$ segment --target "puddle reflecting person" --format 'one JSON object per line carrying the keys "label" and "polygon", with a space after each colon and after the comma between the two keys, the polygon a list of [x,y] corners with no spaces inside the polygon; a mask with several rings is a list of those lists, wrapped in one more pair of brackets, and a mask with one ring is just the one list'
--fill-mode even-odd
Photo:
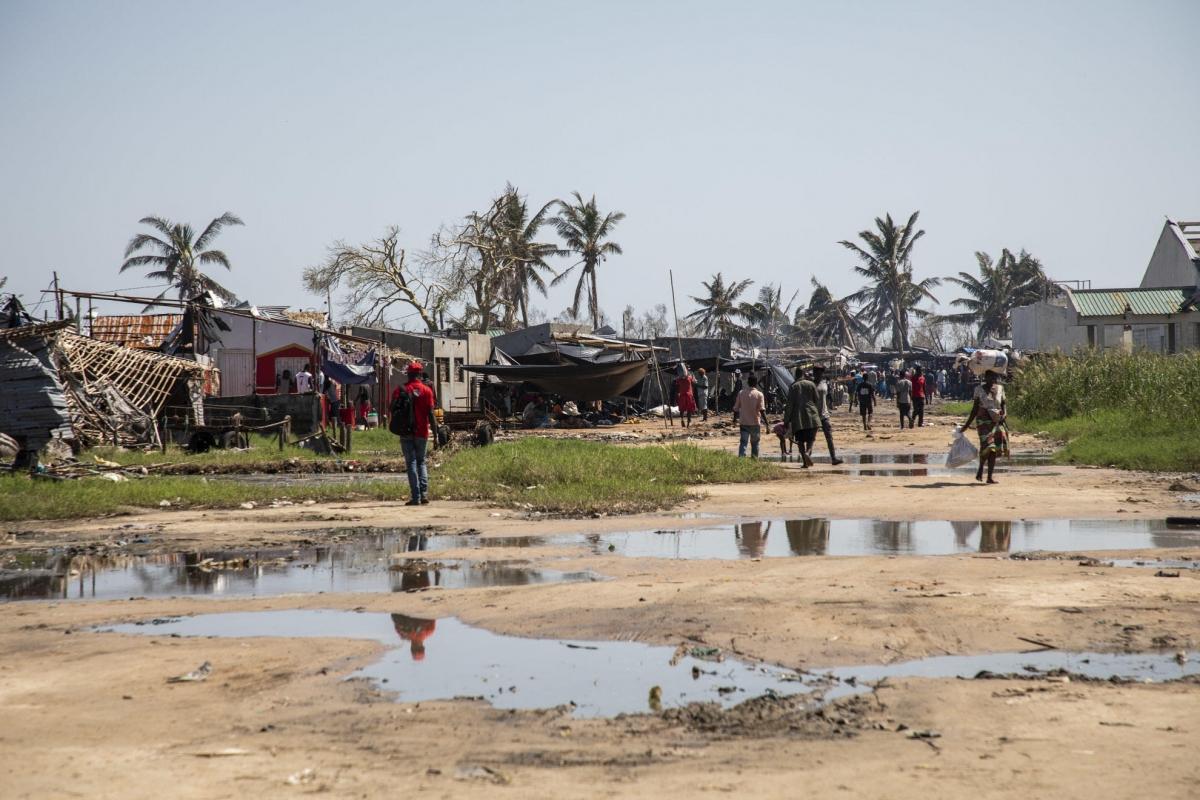
{"label": "puddle reflecting person", "polygon": [[413,661],[422,661],[425,657],[425,640],[435,633],[436,625],[436,620],[432,619],[418,618],[396,613],[392,613],[391,616],[396,633],[404,640],[410,642],[410,653]]}
{"label": "puddle reflecting person", "polygon": [[410,499],[406,505],[429,504],[426,456],[431,443],[431,431],[436,429],[434,414],[435,401],[433,391],[422,379],[423,367],[420,362],[412,361],[406,369],[408,381],[404,386],[396,388],[392,398],[392,418],[390,429],[400,437],[410,488]]}
{"label": "puddle reflecting person", "polygon": [[810,453],[820,421],[817,405],[817,392],[816,385],[806,377],[799,367],[796,371],[796,379],[789,388],[785,410],[784,420],[791,430],[798,445],[803,468],[810,468],[813,464]]}
{"label": "puddle reflecting person", "polygon": [[764,395],[757,388],[758,378],[752,374],[747,378],[747,387],[738,392],[732,408],[735,423],[740,426],[739,457],[745,457],[748,442],[751,446],[751,454],[753,458],[758,459],[761,432],[760,419],[763,426],[767,424]]}
{"label": "puddle reflecting person", "polygon": [[764,531],[762,522],[751,522],[735,525],[735,537],[739,543],[739,550],[743,556],[751,558],[759,558],[764,554],[770,523],[766,523],[768,528]]}
{"label": "puddle reflecting person", "polygon": [[979,552],[984,553],[995,553],[1008,552],[1011,544],[1012,521],[981,521],[981,534]]}
{"label": "puddle reflecting person", "polygon": [[1008,433],[1006,422],[1006,401],[1003,387],[996,372],[988,369],[984,374],[983,383],[974,389],[972,409],[963,427],[964,431],[969,429],[973,420],[977,420],[977,430],[980,442],[979,451],[979,465],[976,475],[976,481],[982,481],[984,466],[987,465],[987,483],[996,484],[994,477],[995,462],[998,455],[1009,456]]}
{"label": "puddle reflecting person", "polygon": [[828,519],[815,518],[809,519],[785,520],[785,528],[789,547],[796,556],[820,556],[826,553],[829,541],[830,523]]}

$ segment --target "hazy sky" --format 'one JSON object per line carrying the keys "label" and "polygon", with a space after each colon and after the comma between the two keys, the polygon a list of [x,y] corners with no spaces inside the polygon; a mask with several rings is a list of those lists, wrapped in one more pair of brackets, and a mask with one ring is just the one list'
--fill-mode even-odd
{"label": "hazy sky", "polygon": [[[67,287],[99,291],[145,286],[140,273],[117,274],[124,246],[147,213],[201,225],[228,209],[247,222],[218,239],[235,267],[217,278],[250,302],[312,307],[323,302],[302,291],[299,274],[335,239],[365,240],[398,223],[408,248],[419,250],[437,227],[482,207],[511,180],[537,204],[577,190],[629,215],[616,232],[626,254],[602,265],[600,304],[617,319],[623,306],[669,302],[667,269],[674,268],[682,315],[712,272],[779,283],[807,298],[814,273],[841,294],[860,286],[840,245],[885,211],[902,217],[919,208],[926,234],[914,252],[919,277],[974,268],[973,251],[1025,247],[1042,259],[1052,277],[1119,286],[1137,285],[1165,217],[1200,219],[1199,1],[1053,2],[400,2],[77,2],[0,0],[0,275],[33,306],[56,268]],[[553,316],[570,300],[565,288],[537,303]]]}

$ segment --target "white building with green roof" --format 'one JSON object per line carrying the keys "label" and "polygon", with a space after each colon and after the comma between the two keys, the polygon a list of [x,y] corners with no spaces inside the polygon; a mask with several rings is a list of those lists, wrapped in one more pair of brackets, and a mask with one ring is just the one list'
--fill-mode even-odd
{"label": "white building with green roof", "polygon": [[1135,288],[1099,289],[1064,288],[1064,295],[1059,298],[1013,309],[1011,316],[1014,346],[1017,350],[1039,352],[1070,351],[1081,347],[1126,349],[1168,353],[1200,349],[1200,222],[1178,222],[1167,219],[1139,286]]}

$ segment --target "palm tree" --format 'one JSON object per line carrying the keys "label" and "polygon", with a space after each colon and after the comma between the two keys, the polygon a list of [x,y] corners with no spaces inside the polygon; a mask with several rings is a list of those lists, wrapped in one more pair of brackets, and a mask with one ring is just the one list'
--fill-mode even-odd
{"label": "palm tree", "polygon": [[[194,231],[189,224],[174,223],[161,217],[147,216],[138,221],[155,229],[163,238],[145,233],[136,234],[130,241],[125,251],[126,259],[120,268],[120,272],[137,267],[152,266],[156,268],[146,273],[147,278],[166,281],[169,285],[154,299],[161,300],[174,288],[181,300],[191,300],[207,292],[227,301],[236,301],[235,295],[201,271],[201,265],[216,264],[232,269],[228,258],[223,251],[205,249],[226,225],[243,225],[243,221],[229,211],[210,222],[199,237],[194,237]],[[133,255],[147,249],[156,253]]]}
{"label": "palm tree", "polygon": [[551,256],[564,256],[569,253],[554,244],[537,241],[538,232],[547,221],[547,214],[556,201],[548,202],[530,219],[526,200],[520,197],[515,187],[510,185],[506,188],[504,209],[500,222],[504,234],[503,259],[508,262],[508,285],[507,289],[509,305],[505,316],[506,328],[511,328],[516,314],[520,313],[523,326],[529,327],[529,296],[531,287],[546,296],[546,284],[539,272],[555,272],[545,259]]}
{"label": "palm tree", "polygon": [[947,278],[965,291],[967,296],[953,300],[952,305],[966,310],[962,313],[945,316],[946,321],[976,325],[979,342],[990,335],[1006,339],[1010,331],[1010,312],[1015,307],[1032,303],[1057,293],[1057,287],[1046,275],[1039,260],[1023,249],[1017,257],[1005,247],[996,262],[985,252],[979,251],[975,253],[980,277],[960,271],[957,277]]}
{"label": "palm tree", "polygon": [[846,299],[864,305],[863,311],[877,332],[890,328],[893,349],[904,352],[909,349],[909,316],[927,316],[930,312],[919,309],[918,304],[926,299],[937,302],[930,289],[940,284],[940,279],[931,277],[915,283],[911,259],[913,246],[925,233],[915,227],[919,216],[918,210],[902,225],[896,225],[889,214],[875,220],[876,230],[863,230],[858,235],[865,246],[844,239],[839,243],[856,255],[860,262],[853,268],[868,280],[867,285]]}
{"label": "palm tree", "polygon": [[786,307],[782,302],[782,288],[768,284],[760,287],[757,301],[753,303],[741,303],[738,313],[746,323],[743,339],[747,344],[768,349],[776,349],[792,337],[794,332],[791,317],[791,307],[799,292],[794,293]]}
{"label": "palm tree", "polygon": [[857,352],[858,346],[857,336],[869,337],[870,333],[869,327],[859,319],[852,308],[850,298],[835,299],[829,289],[812,276],[811,281],[814,289],[806,309],[797,309],[797,326],[803,317],[804,326],[816,345],[841,345]]}
{"label": "palm tree", "polygon": [[735,320],[740,314],[739,297],[754,282],[748,279],[731,283],[726,286],[722,273],[718,271],[709,282],[701,282],[707,293],[706,297],[690,297],[700,307],[685,318],[696,321],[699,330],[705,337],[711,337],[715,334],[723,338],[732,338],[738,330]]}
{"label": "palm tree", "polygon": [[596,273],[597,265],[610,255],[623,253],[621,246],[615,242],[606,241],[617,224],[625,218],[625,213],[617,211],[602,215],[597,206],[594,194],[587,202],[576,190],[573,204],[558,200],[559,214],[552,220],[568,251],[579,256],[580,261],[556,277],[550,285],[558,285],[575,267],[582,267],[571,308],[573,314],[577,314],[583,294],[587,293],[589,310],[595,329],[600,327],[600,308],[598,300]]}
{"label": "palm tree", "polygon": [[1002,260],[1007,253],[1008,259],[1008,267],[1013,275],[1013,280],[1016,287],[1014,301],[1017,306],[1030,304],[1062,294],[1060,287],[1046,275],[1040,260],[1022,248],[1016,258],[1008,250],[1002,251]]}

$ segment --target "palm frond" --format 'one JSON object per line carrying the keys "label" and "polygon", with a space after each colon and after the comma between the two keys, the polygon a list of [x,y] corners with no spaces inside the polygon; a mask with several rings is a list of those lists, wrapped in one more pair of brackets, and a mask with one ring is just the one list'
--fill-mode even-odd
{"label": "palm frond", "polygon": [[194,241],[193,248],[197,251],[203,251],[208,244],[224,227],[232,225],[244,225],[244,222],[238,217],[230,212],[226,212],[219,217],[211,221],[201,235]]}

